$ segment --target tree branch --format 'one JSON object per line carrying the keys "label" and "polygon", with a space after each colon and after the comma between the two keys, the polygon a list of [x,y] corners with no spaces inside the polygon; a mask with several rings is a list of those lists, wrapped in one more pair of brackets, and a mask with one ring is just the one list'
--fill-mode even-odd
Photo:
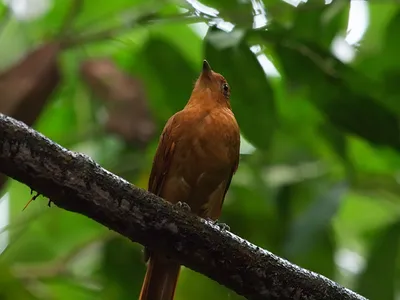
{"label": "tree branch", "polygon": [[220,230],[217,226],[177,208],[158,197],[133,185],[102,168],[87,156],[66,150],[24,124],[4,115],[0,114],[0,171],[17,180],[26,184],[40,193],[48,197],[58,206],[67,210],[85,215],[134,241],[165,253],[182,264],[211,278],[249,299],[278,299],[317,300],[366,299],[322,276],[300,268],[226,231]]}

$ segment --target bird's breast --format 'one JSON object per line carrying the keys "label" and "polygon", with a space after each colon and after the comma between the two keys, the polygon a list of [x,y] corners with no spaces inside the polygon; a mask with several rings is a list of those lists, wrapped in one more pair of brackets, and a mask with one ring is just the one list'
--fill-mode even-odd
{"label": "bird's breast", "polygon": [[193,118],[191,121],[181,125],[183,133],[179,135],[180,137],[176,145],[176,149],[179,153],[174,159],[174,164],[177,170],[187,183],[191,186],[202,177],[207,176],[216,180],[220,177],[224,178],[231,172],[234,161],[238,158],[231,154],[238,151],[233,150],[239,147],[239,135],[238,126],[232,114],[227,111],[222,110],[220,111],[216,110],[211,112],[200,118]]}

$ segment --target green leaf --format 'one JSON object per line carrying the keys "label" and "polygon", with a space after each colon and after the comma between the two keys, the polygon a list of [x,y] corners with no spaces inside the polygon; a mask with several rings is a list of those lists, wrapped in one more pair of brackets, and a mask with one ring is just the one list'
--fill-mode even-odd
{"label": "green leaf", "polygon": [[7,13],[9,8],[5,5],[5,2],[1,2],[0,5],[0,21]]}
{"label": "green leaf", "polygon": [[[353,64],[356,69],[362,72],[368,77],[381,83],[384,87],[384,95],[381,95],[385,102],[397,104],[398,92],[396,88],[398,69],[400,65],[400,61],[397,54],[400,45],[397,40],[396,35],[400,19],[400,12],[397,5],[389,2],[383,5],[372,2],[368,3],[370,14],[368,27],[364,36],[355,60]],[[394,94],[394,99],[387,99]],[[400,109],[396,111],[400,114]]]}
{"label": "green leaf", "polygon": [[101,0],[97,1],[95,7],[92,2],[77,0],[69,1],[57,1],[51,2],[49,9],[43,16],[34,20],[30,20],[28,24],[24,24],[25,30],[35,37],[35,40],[52,37],[59,37],[60,31],[64,30],[70,34],[75,35],[84,33],[87,31],[101,30],[101,29],[119,26],[125,26],[124,22],[128,19],[127,15],[129,8],[131,14],[141,12],[140,7],[137,5],[146,2],[142,0],[119,0],[111,1]]}
{"label": "green leaf", "polygon": [[43,15],[27,22],[21,23],[22,28],[25,35],[29,32],[29,37],[33,38],[34,41],[37,42],[42,39],[57,35],[63,23],[64,23],[65,17],[73,1],[55,1],[50,3],[48,10]]}
{"label": "green leaf", "polygon": [[379,48],[373,51],[363,44],[360,53],[360,57],[355,64],[357,68],[365,73],[369,77],[379,82],[383,85],[384,95],[381,96],[399,115],[400,113],[400,107],[397,100],[399,96],[398,87],[398,80],[400,64],[400,60],[397,55],[400,49],[400,44],[397,38],[397,34],[400,23],[400,10],[394,9],[390,12],[385,12],[391,16],[388,18],[389,22],[383,24],[385,30],[380,38],[384,40],[379,43]]}
{"label": "green leaf", "polygon": [[319,1],[319,3],[315,3],[315,1],[308,1],[305,3],[301,3],[297,8],[293,8],[295,11],[295,17],[293,21],[293,26],[290,33],[297,38],[303,38],[314,41],[329,48],[333,39],[340,31],[344,31],[347,27],[348,15],[350,4],[348,1],[339,0],[327,5],[323,3],[325,1]]}
{"label": "green leaf", "polygon": [[30,300],[39,299],[35,297],[27,290],[22,282],[13,276],[11,271],[7,265],[0,262],[0,299],[5,300],[16,300],[14,299],[23,300]]}
{"label": "green leaf", "polygon": [[82,6],[79,11],[78,15],[74,21],[74,25],[76,24],[89,23],[95,21],[104,21],[107,19],[114,17],[120,17],[119,14],[132,8],[136,5],[140,4],[145,2],[142,0],[115,0],[111,1],[103,0],[97,0],[95,7],[94,7],[92,2],[84,1]]}
{"label": "green leaf", "polygon": [[228,300],[245,300],[245,298],[238,295],[224,286],[214,281],[199,273],[197,273],[189,269],[184,268],[181,272],[177,286],[175,300],[184,300],[188,299],[195,300],[211,299]]}
{"label": "green leaf", "polygon": [[369,253],[366,267],[358,279],[358,286],[357,291],[369,299],[376,300],[386,299],[388,300],[395,299],[395,280],[396,262],[398,258],[399,248],[400,221],[397,221],[384,228],[371,246]]}
{"label": "green leaf", "polygon": [[325,122],[324,124],[320,125],[318,129],[322,136],[331,147],[339,158],[340,158],[345,165],[349,176],[354,172],[354,166],[352,161],[349,155],[349,144],[345,134],[330,124]]}
{"label": "green leaf", "polygon": [[292,211],[293,199],[292,195],[296,192],[295,188],[296,184],[290,183],[280,185],[277,189],[275,197],[275,204],[276,208],[277,220],[276,224],[272,230],[278,231],[279,235],[278,246],[279,250],[278,252],[279,254],[283,252],[283,248],[285,236],[286,232],[287,232],[292,220]]}
{"label": "green leaf", "polygon": [[[50,209],[47,205],[48,199],[41,196],[31,203],[26,210],[22,211],[22,209],[31,197],[29,187],[13,180],[9,186],[8,192],[10,193],[10,244],[1,256],[8,261],[26,262],[39,261],[47,261],[69,252],[77,246],[87,240],[103,234],[107,229],[103,226],[87,217],[82,215],[65,211],[53,205]],[[57,243],[53,242],[57,239]]]}
{"label": "green leaf", "polygon": [[398,12],[398,3],[388,1],[384,4],[377,2],[372,1],[368,3],[369,19],[368,17],[369,24],[363,37],[361,50],[359,54],[357,61],[361,61],[367,56],[372,55],[376,58],[383,59],[379,55],[379,53],[382,49],[385,43],[384,41],[387,33],[387,28],[392,19]]}
{"label": "green leaf", "polygon": [[253,24],[254,16],[254,12],[252,4],[250,1],[230,0],[201,0],[201,6],[197,5],[193,5],[193,7],[196,11],[200,11],[204,13],[212,15],[217,14],[226,21],[231,22],[238,26],[246,28],[251,28]]}
{"label": "green leaf", "polygon": [[364,251],[364,242],[371,242],[365,239],[366,233],[371,232],[379,232],[380,229],[397,220],[398,216],[398,204],[373,197],[367,197],[365,193],[366,192],[358,193],[351,191],[344,198],[339,212],[332,221],[335,228],[336,235],[339,243],[347,246],[351,249]]}
{"label": "green leaf", "polygon": [[77,300],[92,300],[99,299],[100,295],[99,291],[91,286],[92,282],[84,282],[84,280],[72,278],[53,278],[46,281],[45,286],[51,294],[57,295],[57,300],[68,300],[72,299]]}
{"label": "green leaf", "polygon": [[398,69],[400,66],[400,59],[398,59],[398,55],[400,48],[400,43],[396,37],[397,37],[396,33],[400,25],[400,10],[397,10],[395,15],[392,18],[388,24],[386,29],[385,40],[383,44],[384,48],[382,50],[381,54],[386,55],[383,57],[379,57],[383,68],[394,68]]}
{"label": "green leaf", "polygon": [[[281,239],[281,223],[273,205],[265,199],[265,195],[259,190],[263,187],[259,185],[242,187],[233,185],[228,193],[229,197],[224,204],[221,221],[229,225],[232,232],[254,243],[271,251],[278,250],[279,242]],[[248,199],[245,201],[242,199]]]}
{"label": "green leaf", "polygon": [[101,274],[103,279],[104,289],[102,292],[102,299],[134,299],[138,298],[145,272],[145,264],[143,258],[142,247],[122,237],[116,237],[107,242],[104,249],[103,261],[101,267]]}
{"label": "green leaf", "polygon": [[199,65],[203,58],[203,51],[202,46],[203,42],[199,35],[190,27],[186,24],[180,23],[170,23],[162,24],[158,26],[152,26],[148,29],[150,33],[153,38],[159,37],[161,39],[166,40],[172,45],[181,53],[185,56],[187,60],[195,66]]}
{"label": "green leaf", "polygon": [[376,55],[370,59],[375,62],[373,73],[376,73],[376,75],[383,86],[384,92],[383,99],[393,111],[400,115],[400,107],[398,99],[400,95],[398,87],[398,79],[400,75],[400,60],[398,54],[400,50],[400,43],[396,37],[396,34],[400,25],[400,10],[397,10],[396,13],[389,22],[386,29],[385,40],[383,44],[383,47],[379,55]]}
{"label": "green leaf", "polygon": [[316,272],[329,278],[333,280],[335,279],[335,274],[336,268],[335,259],[336,243],[334,233],[330,225],[319,234],[315,239],[309,249],[306,253],[298,253],[290,260],[294,263],[302,267],[312,271]]}
{"label": "green leaf", "polygon": [[[78,130],[77,123],[76,109],[73,107],[74,103],[72,100],[77,96],[73,94],[76,93],[75,86],[67,86],[63,90],[52,96],[50,100],[43,110],[39,118],[33,127],[47,137],[60,144],[66,147],[72,141],[78,142],[75,137],[82,133]],[[69,132],[65,132],[65,128],[69,128]],[[84,101],[87,99],[79,99]],[[86,128],[88,127],[86,123]],[[82,104],[81,108],[83,108]]]}
{"label": "green leaf", "polygon": [[11,67],[20,60],[22,59],[25,54],[29,51],[31,46],[29,41],[25,35],[21,34],[23,30],[20,23],[15,20],[11,19],[12,20],[5,20],[0,23],[0,44],[3,45],[0,49],[0,57],[3,57],[0,61],[0,72]]}
{"label": "green leaf", "polygon": [[[400,164],[400,157],[397,151],[393,149],[389,148],[380,148],[372,147],[371,144],[364,140],[354,137],[348,139],[349,143],[349,155],[354,163],[358,171],[358,175],[362,175],[363,172],[367,173],[372,174],[391,176],[396,180],[394,175],[398,172],[398,167]],[[386,183],[390,183],[392,180],[386,181],[385,179]]]}
{"label": "green leaf", "polygon": [[284,247],[284,252],[287,256],[292,257],[307,252],[313,244],[316,238],[326,231],[333,217],[337,212],[344,194],[348,188],[347,183],[341,182],[336,184],[328,190],[325,190],[322,195],[318,196],[308,209],[294,220],[290,227]]}
{"label": "green leaf", "polygon": [[193,66],[177,48],[166,39],[158,36],[154,36],[146,43],[134,64],[133,71],[136,76],[140,76],[144,82],[149,96],[149,103],[153,112],[159,121],[162,127],[167,119],[185,106],[190,97],[193,88],[193,84],[200,72],[200,61],[198,73]]}
{"label": "green leaf", "polygon": [[[302,88],[307,91],[309,100],[324,114],[327,119],[339,129],[362,137],[375,144],[390,146],[398,150],[400,149],[400,129],[398,125],[398,117],[379,101],[369,95],[371,90],[374,86],[367,80],[335,58],[326,50],[314,43],[302,40],[284,39],[284,30],[280,29],[275,32],[261,33],[266,42],[272,43],[281,63],[288,88]],[[364,91],[360,90],[363,86]]]}
{"label": "green leaf", "polygon": [[345,137],[340,131],[333,127],[328,124],[322,124],[319,128],[319,129],[324,137],[332,146],[336,151],[337,153],[342,159],[347,160],[347,142]]}
{"label": "green leaf", "polygon": [[273,90],[264,72],[255,55],[241,38],[242,35],[240,31],[234,31],[228,34],[214,27],[210,28],[205,38],[205,57],[216,72],[220,73],[226,78],[232,89],[231,98],[232,107],[243,134],[246,139],[255,146],[265,150],[268,149],[272,136],[277,124]]}

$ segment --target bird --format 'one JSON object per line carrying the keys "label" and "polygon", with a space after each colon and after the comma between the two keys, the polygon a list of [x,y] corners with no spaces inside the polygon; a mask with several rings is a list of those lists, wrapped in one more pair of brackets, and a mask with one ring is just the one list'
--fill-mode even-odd
{"label": "bird", "polygon": [[[204,59],[200,74],[194,85],[191,95],[184,108],[169,118],[161,134],[154,158],[148,184],[148,191],[157,195],[173,204],[186,206],[189,212],[205,219],[217,221],[221,214],[222,206],[233,176],[238,169],[240,153],[240,129],[231,107],[230,100],[231,89],[226,79],[220,74],[212,70],[210,64]],[[145,259],[147,263],[147,269],[143,282],[139,300],[172,300],[175,294],[176,286],[181,268],[179,263],[170,259],[161,253],[145,248]]]}

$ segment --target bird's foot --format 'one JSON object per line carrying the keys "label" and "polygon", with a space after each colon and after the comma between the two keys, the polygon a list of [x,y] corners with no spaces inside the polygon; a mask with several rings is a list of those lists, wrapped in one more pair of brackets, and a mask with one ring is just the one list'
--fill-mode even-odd
{"label": "bird's foot", "polygon": [[190,206],[185,202],[182,202],[181,201],[177,202],[175,205],[174,203],[174,207],[177,207],[178,209],[182,209],[183,211],[190,212],[191,210]]}
{"label": "bird's foot", "polygon": [[215,224],[219,226],[222,232],[223,231],[230,231],[230,226],[228,224],[224,223],[219,223],[215,221]]}
{"label": "bird's foot", "polygon": [[230,231],[230,226],[225,223],[221,223],[217,221],[219,220],[213,220],[209,218],[205,219],[210,222],[214,225],[218,226],[221,230],[222,231]]}

